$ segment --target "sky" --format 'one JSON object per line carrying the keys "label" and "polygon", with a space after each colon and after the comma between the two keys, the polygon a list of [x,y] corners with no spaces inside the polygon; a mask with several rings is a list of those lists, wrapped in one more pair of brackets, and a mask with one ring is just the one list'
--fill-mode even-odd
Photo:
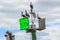
{"label": "sky", "polygon": [[[23,13],[26,9],[29,13],[30,11],[30,5],[29,7],[31,1],[34,7],[33,11],[37,14],[38,13],[40,17],[45,18],[45,23],[46,21],[45,25],[46,23],[46,29],[41,31],[38,31],[36,32],[37,40],[60,40],[60,30],[59,32],[60,28],[59,30],[60,26],[60,0],[0,0],[0,40],[6,40],[6,38],[4,36],[6,31],[8,30],[12,32],[15,36],[15,39],[18,40],[31,40],[31,33],[26,33],[26,31],[24,30],[20,30],[19,21],[19,20],[21,17],[21,13],[23,10]],[[35,21],[35,23],[36,23],[36,22]]]}

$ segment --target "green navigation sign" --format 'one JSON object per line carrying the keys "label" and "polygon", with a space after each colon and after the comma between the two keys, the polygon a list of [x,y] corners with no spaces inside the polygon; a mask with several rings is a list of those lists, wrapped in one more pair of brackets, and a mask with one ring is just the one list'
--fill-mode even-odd
{"label": "green navigation sign", "polygon": [[29,18],[25,17],[26,18],[21,18],[20,21],[20,30],[25,30],[29,29]]}

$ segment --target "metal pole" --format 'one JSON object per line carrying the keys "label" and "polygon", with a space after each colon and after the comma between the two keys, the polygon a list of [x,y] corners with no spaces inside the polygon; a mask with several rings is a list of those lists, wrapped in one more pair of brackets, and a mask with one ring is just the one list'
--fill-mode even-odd
{"label": "metal pole", "polygon": [[32,40],[36,40],[36,32],[31,32],[32,36]]}

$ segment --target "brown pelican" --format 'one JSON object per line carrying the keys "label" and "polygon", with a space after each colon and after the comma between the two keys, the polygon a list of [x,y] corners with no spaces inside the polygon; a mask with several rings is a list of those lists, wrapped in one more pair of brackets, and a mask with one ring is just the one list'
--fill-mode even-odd
{"label": "brown pelican", "polygon": [[29,17],[30,17],[28,13],[27,14],[27,10],[25,10],[26,16]]}
{"label": "brown pelican", "polygon": [[36,16],[35,12],[32,12],[33,17],[36,18]]}
{"label": "brown pelican", "polygon": [[37,18],[40,19],[41,19],[38,14],[37,13]]}
{"label": "brown pelican", "polygon": [[33,8],[32,2],[31,1],[30,6],[32,10]]}
{"label": "brown pelican", "polygon": [[23,17],[27,17],[22,13],[24,12],[21,12],[22,16]]}

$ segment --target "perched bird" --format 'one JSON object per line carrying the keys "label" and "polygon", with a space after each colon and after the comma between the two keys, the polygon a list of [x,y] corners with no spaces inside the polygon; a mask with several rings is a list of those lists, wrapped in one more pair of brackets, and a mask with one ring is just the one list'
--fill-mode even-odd
{"label": "perched bird", "polygon": [[33,17],[36,18],[36,16],[35,12],[32,12]]}
{"label": "perched bird", "polygon": [[31,1],[30,6],[32,10],[33,8],[32,2]]}
{"label": "perched bird", "polygon": [[12,35],[12,33],[8,31],[6,32],[8,35]]}
{"label": "perched bird", "polygon": [[41,19],[38,14],[37,13],[37,18],[40,19]]}
{"label": "perched bird", "polygon": [[27,14],[27,10],[25,10],[25,13],[27,17],[30,17],[28,13]]}
{"label": "perched bird", "polygon": [[24,12],[21,12],[22,16],[23,17],[27,17],[22,13]]}

